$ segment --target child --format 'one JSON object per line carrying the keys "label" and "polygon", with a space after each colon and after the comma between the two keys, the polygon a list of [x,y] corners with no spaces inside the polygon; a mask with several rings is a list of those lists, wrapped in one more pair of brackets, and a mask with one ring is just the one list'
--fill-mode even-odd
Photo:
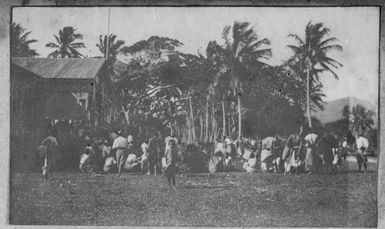
{"label": "child", "polygon": [[222,153],[221,151],[217,151],[212,158],[209,163],[209,171],[210,173],[221,172],[223,171],[223,166],[224,166],[223,162],[223,158]]}
{"label": "child", "polygon": [[169,139],[168,144],[168,146],[164,156],[165,158],[166,165],[165,168],[165,176],[167,177],[170,189],[175,189],[176,187],[175,175],[176,173],[176,168],[175,164],[177,159],[177,150],[176,143],[175,139]]}
{"label": "child", "polygon": [[248,172],[254,172],[256,171],[257,159],[254,153],[251,153],[249,158],[248,161],[244,163],[243,168]]}
{"label": "child", "polygon": [[93,154],[93,149],[90,144],[87,144],[86,148],[84,149],[84,153],[81,155],[79,169],[83,172],[91,172],[92,170],[91,161],[91,157]]}

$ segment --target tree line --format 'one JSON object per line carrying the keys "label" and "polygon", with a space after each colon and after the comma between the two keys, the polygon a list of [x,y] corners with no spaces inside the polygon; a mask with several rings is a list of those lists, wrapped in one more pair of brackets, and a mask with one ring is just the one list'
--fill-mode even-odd
{"label": "tree line", "polygon": [[[179,136],[189,143],[204,142],[211,142],[219,137],[230,136],[234,138],[245,136],[262,136],[272,132],[286,134],[296,131],[301,124],[313,127],[311,115],[312,111],[323,108],[324,93],[321,78],[331,74],[338,80],[336,70],[343,65],[330,57],[330,52],[343,50],[337,39],[329,36],[331,30],[322,23],[307,23],[303,35],[295,34],[287,34],[294,43],[286,46],[294,52],[292,56],[279,66],[270,66],[264,62],[272,57],[271,43],[268,38],[261,38],[253,26],[248,22],[235,21],[232,25],[224,26],[220,41],[210,41],[203,52],[196,54],[184,53],[177,50],[184,44],[174,38],[154,36],[128,46],[114,34],[101,35],[96,45],[102,57],[106,58],[109,78],[112,107],[110,111],[111,123],[136,129],[140,135],[153,128],[163,131],[168,134]],[[80,50],[87,47],[82,41],[83,37],[74,27],[65,27],[53,36],[55,41],[45,45],[53,51],[47,56],[51,58],[83,58]],[[28,46],[38,40],[29,40],[30,31],[26,31],[20,24],[12,23],[11,50],[12,56],[35,57],[39,54]],[[120,54],[129,59],[128,65],[122,67],[117,58]]]}

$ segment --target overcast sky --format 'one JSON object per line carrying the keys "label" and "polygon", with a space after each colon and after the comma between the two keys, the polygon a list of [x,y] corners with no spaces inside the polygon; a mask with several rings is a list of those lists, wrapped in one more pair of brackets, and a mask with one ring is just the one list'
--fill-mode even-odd
{"label": "overcast sky", "polygon": [[[273,7],[129,7],[111,8],[110,9],[110,32],[115,34],[129,45],[141,40],[146,39],[153,35],[164,36],[177,39],[184,44],[181,50],[185,52],[195,53],[199,50],[203,51],[210,40],[221,41],[221,33],[225,25],[229,25],[236,21],[247,21],[254,24],[260,38],[268,38],[272,41],[273,58],[268,62],[272,65],[279,64],[292,54],[286,45],[294,42],[286,36],[293,32],[303,37],[305,26],[309,21],[324,23],[331,31],[330,36],[336,37],[345,50],[340,53],[331,53],[332,57],[345,65],[336,71],[340,77],[338,81],[326,74],[323,80],[325,88],[326,100],[352,96],[368,100],[377,105],[378,90],[379,10],[375,7],[291,8]],[[38,51],[41,57],[45,57],[52,51],[44,46],[47,42],[54,42],[54,35],[65,26],[74,26],[83,36],[83,41],[87,47],[80,52],[88,57],[101,56],[96,46],[100,34],[107,34],[108,22],[108,8],[99,8],[95,7],[87,8],[36,8],[21,7],[13,9],[13,21],[19,23],[28,30],[32,31],[30,37],[39,41],[31,46]]]}

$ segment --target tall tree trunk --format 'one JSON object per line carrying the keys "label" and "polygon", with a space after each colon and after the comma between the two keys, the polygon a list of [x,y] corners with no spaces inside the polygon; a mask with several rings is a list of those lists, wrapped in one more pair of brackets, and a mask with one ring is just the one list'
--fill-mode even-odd
{"label": "tall tree trunk", "polygon": [[204,129],[203,125],[204,127],[203,116],[202,118],[202,114],[201,112],[199,116],[200,126],[200,142],[203,142]]}
{"label": "tall tree trunk", "polygon": [[191,97],[189,97],[190,110],[191,120],[191,125],[192,133],[191,131],[192,137],[192,143],[196,144],[194,143],[196,143],[196,139],[195,126],[193,112],[192,108],[192,104]]}
{"label": "tall tree trunk", "polygon": [[186,118],[187,134],[187,143],[190,144],[191,142],[191,132],[190,127],[191,129],[190,120],[190,119],[186,111]]}
{"label": "tall tree trunk", "polygon": [[129,111],[129,109],[125,110],[125,109],[123,106],[121,107],[124,115],[127,126],[131,125],[130,124]]}
{"label": "tall tree trunk", "polygon": [[223,96],[222,101],[222,126],[223,129],[222,138],[224,138],[226,134],[226,118],[225,103],[225,99],[224,97],[226,96]]}
{"label": "tall tree trunk", "polygon": [[209,136],[209,95],[207,95],[206,100],[206,114],[205,129],[206,127],[205,132],[205,142],[208,142],[209,138],[208,140]]}
{"label": "tall tree trunk", "polygon": [[228,136],[231,136],[231,130],[232,126],[231,119],[232,114],[230,114],[230,116],[228,118]]}
{"label": "tall tree trunk", "polygon": [[214,142],[216,140],[217,136],[216,132],[217,134],[218,125],[215,115],[215,106],[213,103],[212,116],[213,121],[212,124],[213,122],[212,131],[212,135],[211,142]]}
{"label": "tall tree trunk", "polygon": [[311,117],[310,106],[310,76],[309,63],[306,64],[307,80],[307,111],[308,121],[308,125],[311,130],[312,127]]}
{"label": "tall tree trunk", "polygon": [[241,96],[239,91],[237,95],[238,105],[238,139],[240,140],[242,136],[242,121],[241,106]]}

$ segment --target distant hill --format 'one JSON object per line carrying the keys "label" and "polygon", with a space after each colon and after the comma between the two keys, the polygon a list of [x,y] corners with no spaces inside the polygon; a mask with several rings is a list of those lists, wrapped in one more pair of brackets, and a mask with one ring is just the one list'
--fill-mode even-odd
{"label": "distant hill", "polygon": [[324,110],[318,110],[312,113],[312,116],[316,117],[319,121],[320,120],[322,124],[333,122],[339,120],[343,118],[342,114],[344,106],[348,105],[351,108],[359,104],[360,104],[366,108],[371,110],[375,112],[374,121],[374,127],[377,128],[378,124],[378,110],[377,106],[373,103],[369,101],[356,98],[357,97],[347,97],[339,99],[333,100],[326,102],[324,106]]}

